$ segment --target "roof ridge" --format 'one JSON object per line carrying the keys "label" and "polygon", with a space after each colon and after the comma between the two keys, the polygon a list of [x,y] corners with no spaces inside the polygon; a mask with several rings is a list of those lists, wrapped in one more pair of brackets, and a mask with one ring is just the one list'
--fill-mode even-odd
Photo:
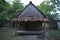
{"label": "roof ridge", "polygon": [[38,9],[32,2],[31,0],[30,2],[19,14],[14,18],[16,18],[27,8],[30,4],[34,6],[39,12],[40,13],[46,18],[48,18],[41,12],[42,11]]}

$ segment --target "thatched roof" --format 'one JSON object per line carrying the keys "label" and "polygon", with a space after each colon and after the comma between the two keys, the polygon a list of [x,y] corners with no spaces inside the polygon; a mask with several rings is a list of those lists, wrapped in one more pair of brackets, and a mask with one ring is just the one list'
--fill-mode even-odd
{"label": "thatched roof", "polygon": [[21,13],[17,15],[17,17],[13,20],[21,20],[19,21],[23,20],[27,20],[25,21],[31,20],[29,21],[33,20],[37,21],[35,20],[48,20],[46,16],[35,6],[31,1],[22,11]]}

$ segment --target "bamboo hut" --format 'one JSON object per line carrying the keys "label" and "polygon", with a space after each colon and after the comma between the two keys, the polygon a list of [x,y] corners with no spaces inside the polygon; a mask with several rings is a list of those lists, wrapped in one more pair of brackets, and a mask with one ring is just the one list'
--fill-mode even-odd
{"label": "bamboo hut", "polygon": [[50,20],[37,8],[31,1],[21,12],[22,13],[20,13],[13,19],[12,20],[13,24],[14,22],[14,27],[18,28],[18,30],[29,31],[38,31],[46,29],[45,28],[45,23]]}

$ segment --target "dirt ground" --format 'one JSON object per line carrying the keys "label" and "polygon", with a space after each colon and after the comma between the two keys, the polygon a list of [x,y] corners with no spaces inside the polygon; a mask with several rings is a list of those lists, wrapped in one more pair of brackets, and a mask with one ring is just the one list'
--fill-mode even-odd
{"label": "dirt ground", "polygon": [[38,34],[38,36],[36,35],[23,35],[19,36],[21,35],[17,36],[13,36],[15,35],[13,33],[18,30],[16,28],[4,27],[2,29],[1,27],[0,34],[0,40],[55,40],[51,37],[53,36],[50,36],[48,32],[45,33],[45,37],[41,38],[40,39]]}

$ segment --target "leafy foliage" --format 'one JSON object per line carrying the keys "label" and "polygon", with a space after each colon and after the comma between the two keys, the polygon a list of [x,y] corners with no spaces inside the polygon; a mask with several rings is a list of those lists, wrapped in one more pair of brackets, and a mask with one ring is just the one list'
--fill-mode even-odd
{"label": "leafy foliage", "polygon": [[9,21],[17,15],[18,15],[18,13],[22,10],[24,6],[23,7],[23,3],[20,3],[22,2],[18,0],[14,0],[12,5],[7,2],[4,0],[0,0],[0,25],[2,23],[6,23],[6,21]]}
{"label": "leafy foliage", "polygon": [[[55,4],[55,0],[54,1],[50,0],[48,0],[41,3],[41,4],[37,6],[46,16],[52,19],[57,19],[59,15],[60,14],[55,11],[58,11],[54,9],[56,9]],[[56,5],[58,5],[57,3]],[[56,1],[57,1],[58,0],[56,0]]]}
{"label": "leafy foliage", "polygon": [[12,18],[19,14],[23,8],[24,8],[23,3],[22,4],[20,0],[15,0],[14,2],[13,0],[12,9],[11,9],[13,13],[12,16],[13,14]]}
{"label": "leafy foliage", "polygon": [[10,5],[4,0],[0,0],[0,12],[2,12],[8,10],[8,9]]}
{"label": "leafy foliage", "polygon": [[42,9],[42,12],[46,14],[52,10],[53,9],[49,4],[45,4],[45,2],[42,2],[38,7],[41,11]]}
{"label": "leafy foliage", "polygon": [[[13,4],[12,5],[8,4],[5,0],[1,2],[3,3],[0,5],[1,7],[0,16],[0,20],[4,19],[5,20],[9,20],[16,16],[17,14],[18,16],[18,14],[23,8],[23,4],[18,0],[13,1]],[[2,7],[2,5],[3,5],[3,6]],[[7,6],[8,5],[10,6]],[[1,13],[1,11],[2,11],[2,12]]]}

